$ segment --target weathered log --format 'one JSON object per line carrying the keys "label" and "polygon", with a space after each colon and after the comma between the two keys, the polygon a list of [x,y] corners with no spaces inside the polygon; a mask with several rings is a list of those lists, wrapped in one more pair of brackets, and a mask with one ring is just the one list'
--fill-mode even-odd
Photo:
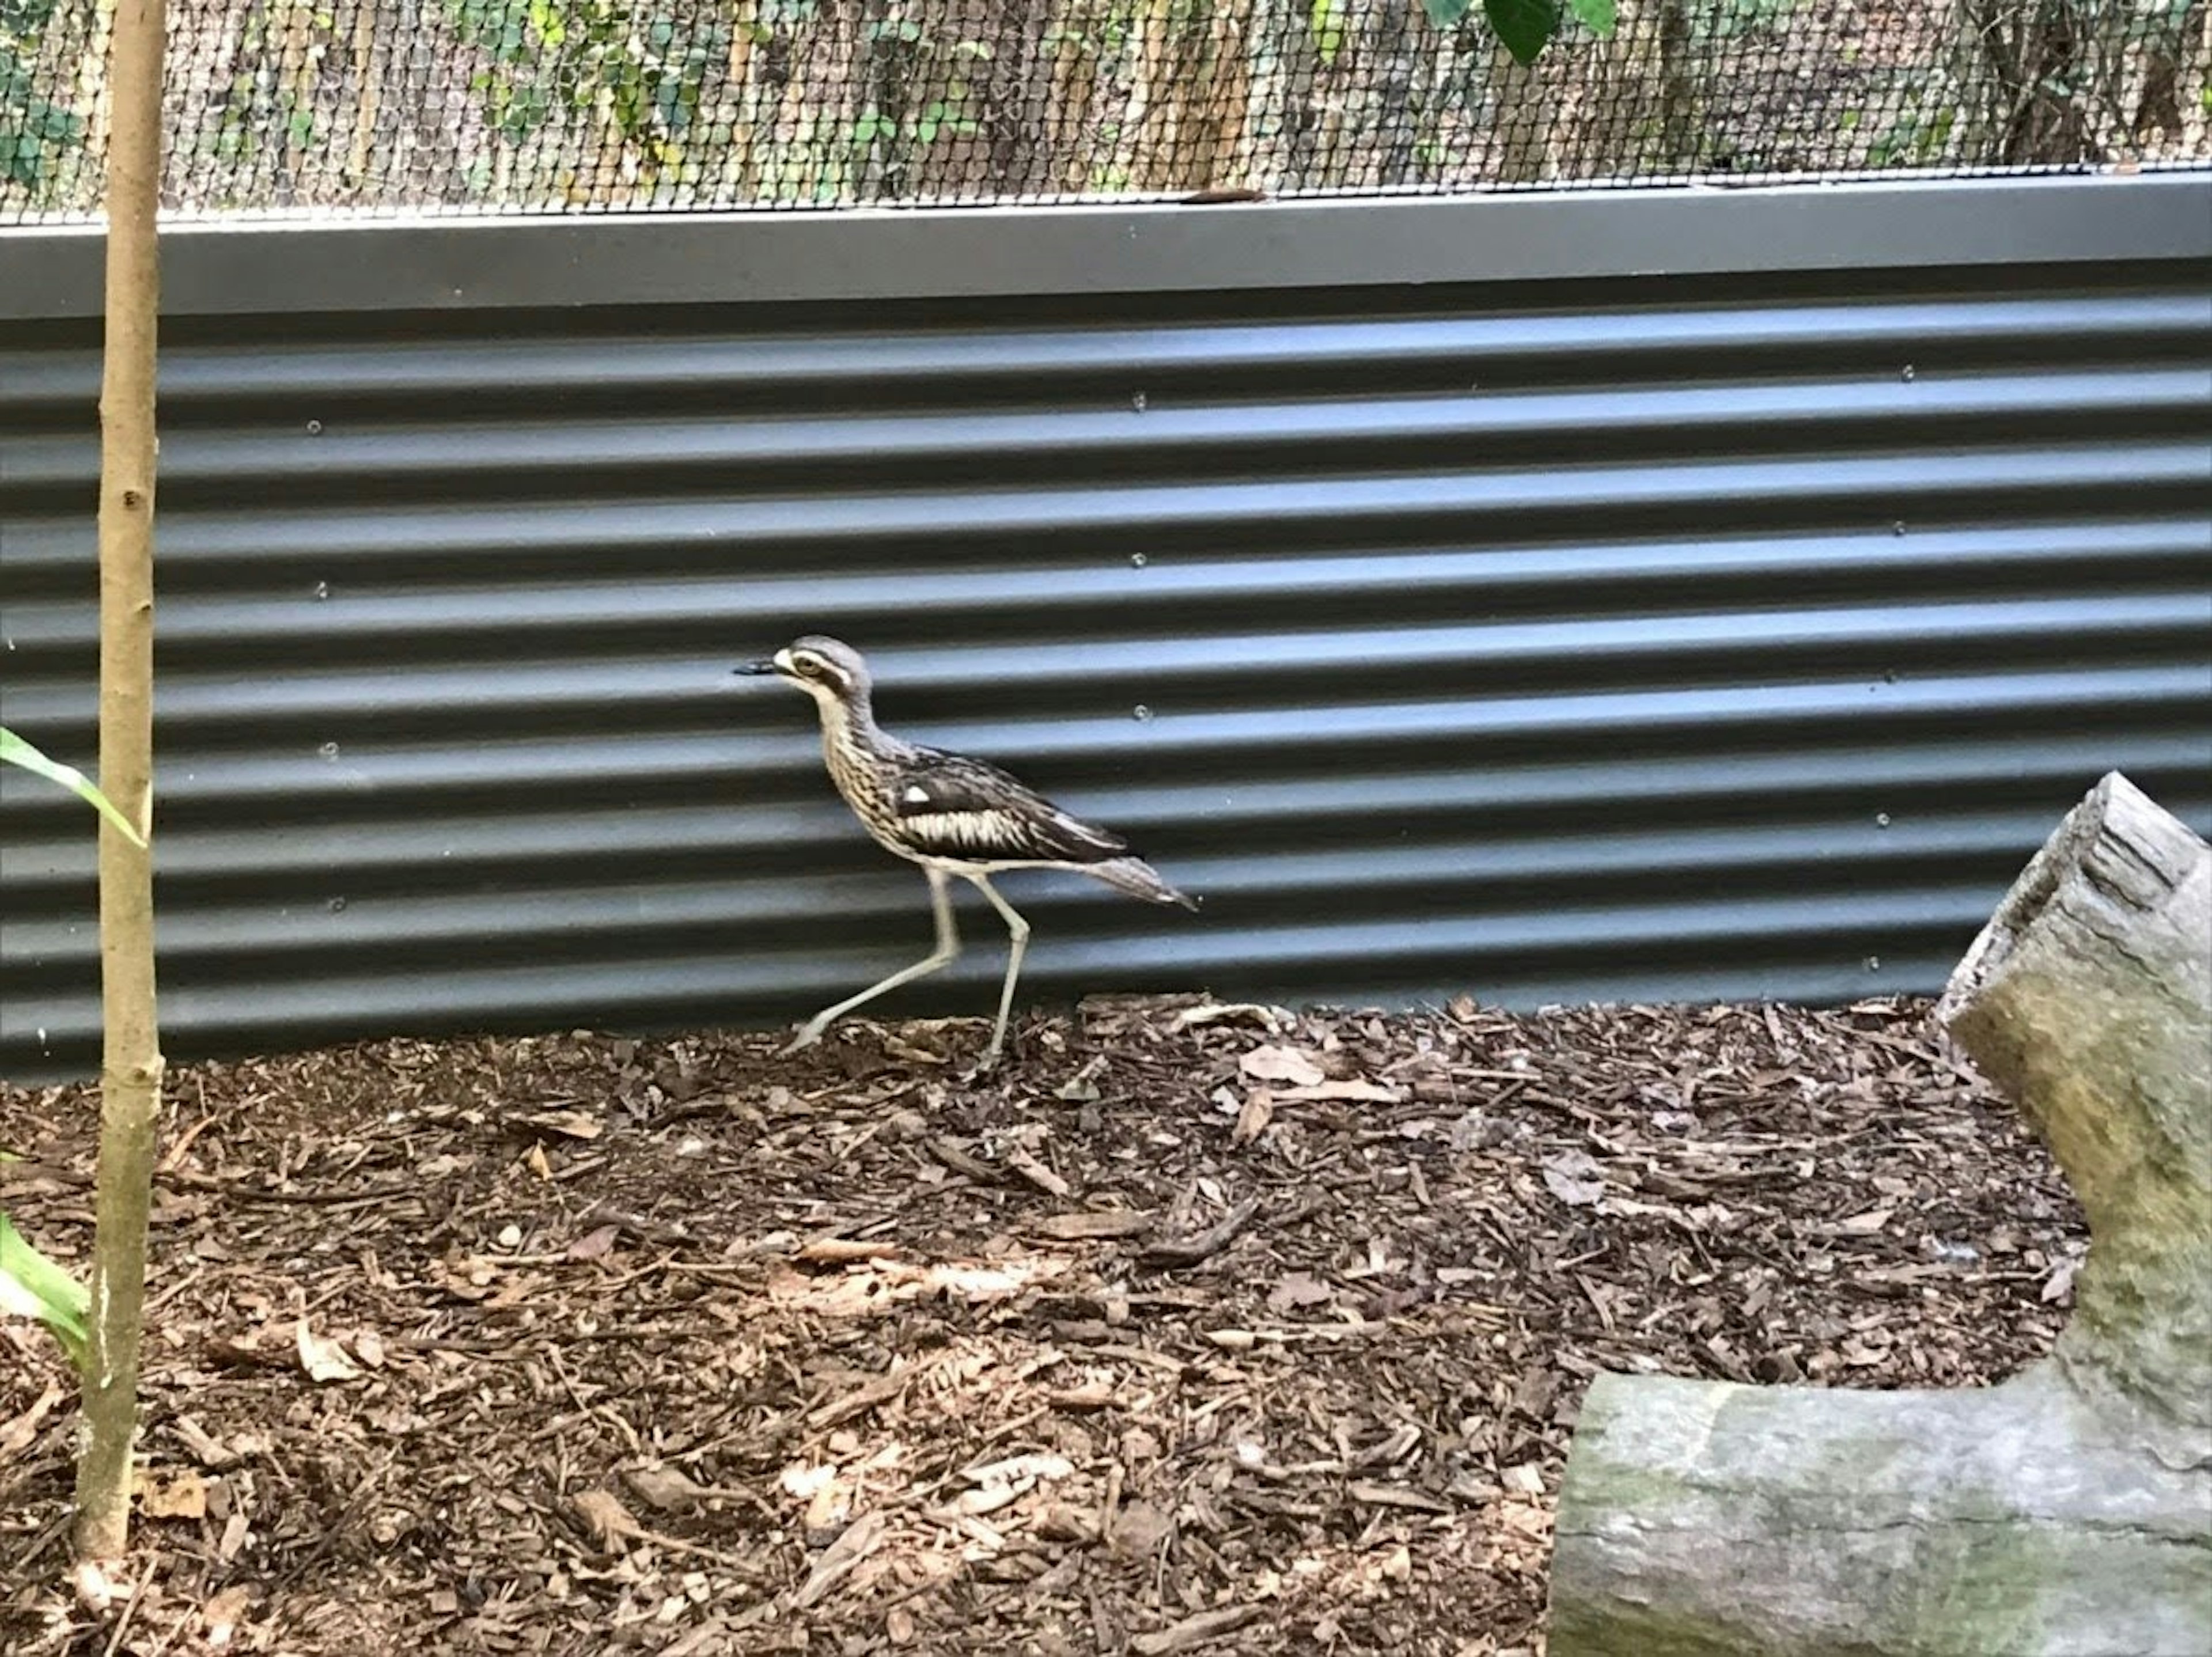
{"label": "weathered log", "polygon": [[2041,1132],[2088,1215],[2092,1251],[2076,1281],[2075,1311],[2051,1357],[1984,1391],[1861,1393],[1606,1375],[1589,1389],[1565,1476],[1550,1590],[1552,1657],[2176,1657],[2212,1652],[2212,849],[2116,773],[2103,779],[2030,863],[1953,975],[1936,1018]]}

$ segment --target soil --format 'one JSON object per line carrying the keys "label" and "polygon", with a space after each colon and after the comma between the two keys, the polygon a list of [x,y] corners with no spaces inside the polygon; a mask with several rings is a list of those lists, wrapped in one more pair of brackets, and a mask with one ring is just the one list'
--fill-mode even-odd
{"label": "soil", "polygon": [[[0,1325],[0,1650],[21,1654],[769,1653],[1540,1654],[1551,1514],[1581,1392],[1601,1369],[1859,1387],[1986,1385],[2049,1348],[2085,1244],[2079,1213],[2042,1148],[1929,1028],[1926,1005],[1582,1008],[1514,1017],[1462,1002],[1431,1016],[1287,1011],[1183,998],[1108,999],[1029,1021],[1001,1071],[967,1076],[979,1023],[847,1024],[793,1059],[759,1033],[383,1042],[174,1073],[155,1194],[139,1520],[125,1595],[96,1617],[67,1587],[74,1392],[55,1345],[33,1325]],[[88,1245],[94,1091],[0,1088],[0,1200],[28,1238],[81,1268]]]}

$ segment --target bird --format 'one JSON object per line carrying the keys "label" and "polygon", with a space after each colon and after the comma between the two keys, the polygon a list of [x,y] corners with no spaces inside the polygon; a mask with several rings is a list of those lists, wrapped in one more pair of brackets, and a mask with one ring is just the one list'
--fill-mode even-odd
{"label": "bird", "polygon": [[779,1057],[811,1047],[835,1020],[879,995],[945,968],[962,950],[949,892],[952,877],[963,878],[983,894],[1005,921],[1011,942],[995,1025],[976,1070],[991,1068],[1003,1054],[1014,993],[1031,929],[1029,923],[994,887],[990,876],[1010,868],[1054,868],[1083,873],[1134,898],[1196,912],[1199,903],[1169,883],[1116,833],[1079,820],[988,761],[904,741],[882,730],[873,715],[873,677],[861,652],[832,637],[808,634],[766,658],[737,666],[738,677],[776,677],[811,695],[818,708],[826,768],[836,789],[873,840],[889,852],[921,867],[929,884],[936,930],[936,945],[927,957],[814,1014],[780,1052]]}

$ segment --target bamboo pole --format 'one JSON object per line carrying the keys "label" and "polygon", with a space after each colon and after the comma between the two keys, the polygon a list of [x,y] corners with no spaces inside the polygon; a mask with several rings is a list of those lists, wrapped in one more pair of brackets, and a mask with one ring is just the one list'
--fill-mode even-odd
{"label": "bamboo pole", "polygon": [[[100,780],[104,791],[150,841],[152,809],[153,528],[156,458],[155,413],[164,0],[119,0],[114,15],[109,83],[112,110],[107,154],[106,331],[100,410],[102,446],[98,520],[100,586]],[[127,1545],[150,1185],[162,1069],[155,1018],[151,852],[103,824],[98,852],[103,987],[104,1057],[82,1447],[77,1472],[76,1547],[90,1597],[99,1598],[100,1564],[121,1557]]]}

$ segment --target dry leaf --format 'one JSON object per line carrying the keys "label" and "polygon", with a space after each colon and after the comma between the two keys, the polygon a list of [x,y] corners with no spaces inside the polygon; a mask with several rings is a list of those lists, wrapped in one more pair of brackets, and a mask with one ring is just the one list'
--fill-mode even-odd
{"label": "dry leaf", "polygon": [[205,1641],[210,1648],[220,1649],[229,1644],[252,1599],[252,1588],[235,1584],[213,1595],[201,1609],[200,1615]]}
{"label": "dry leaf", "polygon": [[1242,1102],[1231,1136],[1231,1144],[1239,1145],[1252,1143],[1264,1132],[1272,1120],[1274,1095],[1266,1089],[1255,1089]]}
{"label": "dry leaf", "polygon": [[385,1363],[386,1354],[380,1334],[373,1328],[362,1327],[354,1332],[350,1343],[355,1355],[361,1362],[372,1369],[380,1369]]}
{"label": "dry leaf", "polygon": [[893,1257],[899,1253],[898,1245],[887,1240],[860,1240],[831,1237],[815,1238],[796,1250],[796,1258],[813,1262],[842,1263]]}
{"label": "dry leaf", "polygon": [[872,1511],[860,1517],[826,1548],[793,1599],[794,1605],[802,1609],[817,1602],[863,1562],[878,1544],[886,1527],[883,1514]]}
{"label": "dry leaf", "polygon": [[647,1505],[660,1510],[687,1510],[696,1508],[707,1498],[709,1492],[678,1468],[665,1465],[657,1465],[625,1472],[624,1481]]}
{"label": "dry leaf", "polygon": [[533,1141],[525,1157],[526,1165],[540,1181],[550,1181],[553,1176],[550,1161],[545,1155],[542,1144]]}
{"label": "dry leaf", "polygon": [[319,1383],[334,1383],[359,1379],[362,1373],[336,1340],[314,1334],[305,1317],[300,1318],[295,1324],[295,1342],[301,1365],[312,1381]]}
{"label": "dry leaf", "polygon": [[1267,1295],[1267,1304],[1270,1309],[1278,1313],[1326,1303],[1334,1297],[1334,1290],[1305,1272],[1291,1272],[1283,1277]]}
{"label": "dry leaf", "polygon": [[1245,1627],[1267,1615],[1259,1605],[1236,1605],[1199,1612],[1179,1621],[1165,1630],[1134,1636],[1129,1642],[1129,1649],[1139,1657],[1160,1657],[1190,1650]]}
{"label": "dry leaf", "polygon": [[1504,1486],[1509,1490],[1523,1495],[1538,1496],[1543,1494],[1545,1484],[1540,1469],[1535,1463],[1522,1463],[1504,1469],[1501,1476]]}
{"label": "dry leaf", "polygon": [[604,1131],[604,1124],[596,1117],[580,1111],[558,1110],[540,1113],[526,1116],[523,1120],[530,1125],[569,1138],[589,1141],[600,1137]]}
{"label": "dry leaf", "polygon": [[140,1494],[141,1512],[148,1518],[197,1520],[205,1517],[207,1511],[207,1488],[198,1472],[185,1468],[169,1479],[149,1482]]}
{"label": "dry leaf", "polygon": [[1126,1503],[1114,1514],[1109,1536],[1110,1547],[1125,1557],[1141,1559],[1149,1556],[1173,1533],[1173,1521],[1158,1508],[1141,1500]]}
{"label": "dry leaf", "polygon": [[1836,1230],[1852,1235],[1869,1235],[1881,1231],[1890,1221],[1894,1211],[1887,1207],[1865,1211],[1849,1217],[1838,1223]]}
{"label": "dry leaf", "polygon": [[608,1223],[573,1241],[564,1251],[567,1258],[572,1260],[587,1260],[604,1258],[611,1252],[619,1235],[619,1225]]}
{"label": "dry leaf", "polygon": [[1316,1086],[1328,1079],[1312,1056],[1298,1049],[1279,1046],[1263,1046],[1249,1050],[1239,1058],[1239,1071],[1254,1080],[1286,1083],[1295,1086]]}
{"label": "dry leaf", "polygon": [[1294,1021],[1287,1010],[1255,1003],[1209,1003],[1181,1010],[1175,1015],[1174,1023],[1176,1028],[1185,1029],[1227,1022],[1250,1023],[1261,1025],[1272,1033],[1288,1027]]}
{"label": "dry leaf", "polygon": [[2055,1266],[2039,1291],[2039,1298],[2045,1303],[2063,1303],[2070,1302],[2075,1277],[2079,1268],[2079,1261],[2070,1257],[2061,1259]]}
{"label": "dry leaf", "polygon": [[1405,1098],[1401,1091],[1363,1078],[1346,1078],[1288,1088],[1278,1096],[1281,1098],[1303,1102],[1332,1102],[1399,1103]]}
{"label": "dry leaf", "polygon": [[1585,1151],[1571,1150],[1547,1159],[1541,1170],[1544,1185],[1562,1202],[1577,1207],[1597,1203],[1604,1192],[1604,1184],[1594,1159]]}
{"label": "dry leaf", "polygon": [[0,1425],[0,1462],[10,1460],[32,1442],[42,1421],[64,1396],[60,1388],[50,1382],[40,1397],[21,1414]]}
{"label": "dry leaf", "polygon": [[617,1539],[637,1535],[640,1528],[617,1496],[612,1492],[597,1487],[582,1490],[572,1500],[572,1505],[586,1523],[592,1537],[604,1546],[611,1545]]}

